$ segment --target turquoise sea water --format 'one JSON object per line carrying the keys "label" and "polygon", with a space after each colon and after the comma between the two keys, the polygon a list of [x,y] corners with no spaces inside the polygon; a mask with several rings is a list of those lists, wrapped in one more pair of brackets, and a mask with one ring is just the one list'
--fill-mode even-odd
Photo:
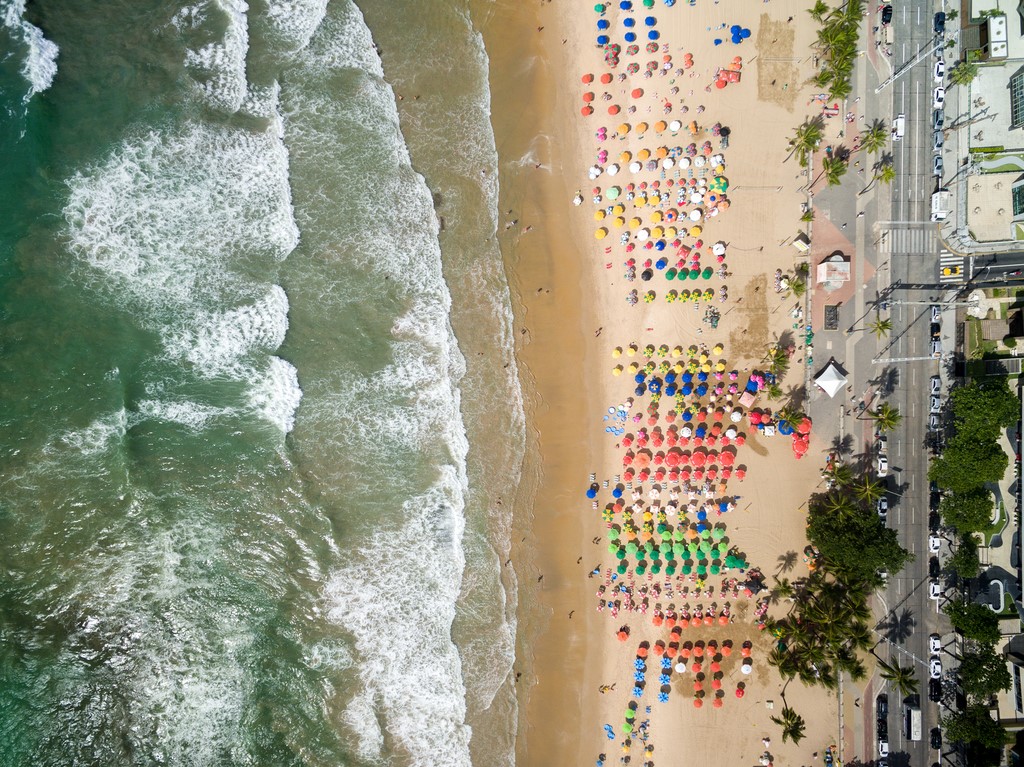
{"label": "turquoise sea water", "polygon": [[[499,580],[511,524],[497,501],[515,488],[525,438],[512,351],[508,292],[494,242],[497,159],[488,118],[487,61],[467,0],[281,1],[210,0],[189,5],[148,0],[4,2],[0,2],[0,146],[0,308],[0,765],[497,765],[510,763],[516,711],[509,681],[514,635],[515,583]],[[401,122],[394,90],[404,96]]]}

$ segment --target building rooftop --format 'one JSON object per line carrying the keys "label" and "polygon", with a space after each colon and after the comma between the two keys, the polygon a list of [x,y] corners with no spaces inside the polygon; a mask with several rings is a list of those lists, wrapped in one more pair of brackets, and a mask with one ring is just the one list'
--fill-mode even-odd
{"label": "building rooftop", "polygon": [[1014,238],[1015,228],[1012,220],[1014,216],[1012,201],[1012,184],[1022,176],[1022,172],[1017,170],[1009,173],[982,173],[965,177],[963,182],[967,192],[967,220],[968,228],[978,242],[986,242],[1010,239]]}

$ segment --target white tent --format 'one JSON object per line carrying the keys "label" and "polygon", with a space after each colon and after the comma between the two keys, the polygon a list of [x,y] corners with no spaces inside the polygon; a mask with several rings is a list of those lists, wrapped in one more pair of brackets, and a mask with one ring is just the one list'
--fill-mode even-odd
{"label": "white tent", "polygon": [[828,365],[815,379],[815,383],[831,397],[833,397],[848,384],[848,380],[838,367],[833,359]]}

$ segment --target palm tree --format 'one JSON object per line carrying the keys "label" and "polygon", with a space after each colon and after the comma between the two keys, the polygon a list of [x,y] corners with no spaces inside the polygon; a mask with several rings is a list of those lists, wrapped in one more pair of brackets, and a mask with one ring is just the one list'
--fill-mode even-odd
{"label": "palm tree", "polygon": [[879,483],[866,474],[861,477],[860,481],[851,488],[851,490],[855,497],[863,503],[872,504],[878,501],[886,492],[884,487]]}
{"label": "palm tree", "polygon": [[788,370],[790,360],[788,355],[785,350],[780,347],[776,346],[770,348],[763,359],[768,363],[768,370],[777,377],[782,377]]}
{"label": "palm tree", "polygon": [[771,716],[771,720],[775,723],[782,727],[782,734],[783,742],[791,739],[796,746],[804,738],[806,725],[804,719],[800,716],[790,707],[784,706],[780,717]]}
{"label": "palm tree", "polygon": [[822,171],[814,181],[811,186],[824,176],[829,186],[835,186],[841,183],[841,179],[845,174],[847,170],[847,164],[838,158],[829,156],[824,159],[822,163]]}
{"label": "palm tree", "polygon": [[822,23],[825,17],[831,10],[830,6],[822,0],[816,0],[815,5],[808,10],[809,15],[818,23]]}
{"label": "palm tree", "polygon": [[902,667],[897,663],[879,660],[880,677],[896,686],[902,696],[907,697],[917,692],[919,685],[919,681],[914,674],[913,666]]}
{"label": "palm tree", "polygon": [[838,517],[843,517],[856,511],[856,507],[852,502],[850,497],[844,493],[835,492],[831,492],[824,498],[824,507],[827,512]]}
{"label": "palm tree", "polygon": [[773,597],[778,600],[789,600],[793,598],[794,594],[794,589],[792,583],[786,578],[776,579],[776,586],[771,591]]}
{"label": "palm tree", "polygon": [[892,431],[898,426],[902,419],[902,416],[898,408],[884,402],[874,411],[869,411],[869,415],[875,422],[879,431]]}
{"label": "palm tree", "polygon": [[790,155],[786,159],[795,154],[801,167],[807,167],[809,157],[816,149],[822,138],[822,122],[820,117],[805,122],[796,128],[796,135],[788,142],[791,149]]}
{"label": "palm tree", "polygon": [[806,281],[797,277],[791,279],[787,278],[787,282],[785,298],[793,297],[800,298],[806,293]]}
{"label": "palm tree", "polygon": [[874,321],[867,326],[876,336],[876,338],[880,339],[887,336],[891,331],[893,327],[893,322],[889,319],[876,318]]}
{"label": "palm tree", "polygon": [[886,129],[884,121],[875,119],[870,126],[861,132],[860,143],[861,148],[869,153],[873,153],[885,146],[889,137],[889,131]]}
{"label": "palm tree", "polygon": [[847,487],[853,482],[853,473],[851,468],[847,464],[839,463],[838,461],[833,464],[830,474],[833,481],[838,487]]}
{"label": "palm tree", "polygon": [[979,74],[979,68],[978,64],[971,62],[961,62],[951,70],[951,80],[954,84],[961,85],[966,85],[972,82]]}
{"label": "palm tree", "polygon": [[874,185],[878,181],[888,185],[896,178],[896,172],[893,163],[893,159],[891,155],[886,154],[875,164],[872,180],[858,194],[858,196],[862,195],[869,191]]}

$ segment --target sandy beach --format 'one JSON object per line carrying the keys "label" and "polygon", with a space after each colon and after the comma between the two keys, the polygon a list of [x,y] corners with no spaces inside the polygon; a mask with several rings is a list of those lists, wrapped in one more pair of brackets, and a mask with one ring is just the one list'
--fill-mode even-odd
{"label": "sandy beach", "polygon": [[[628,746],[632,763],[687,764],[710,758],[753,765],[767,749],[778,764],[808,765],[836,738],[836,698],[793,682],[784,698],[807,722],[807,739],[799,746],[782,742],[780,728],[769,720],[783,708],[782,683],[766,659],[775,642],[753,619],[761,594],[722,597],[718,587],[726,576],[743,582],[748,572],[729,571],[706,579],[716,592],[707,598],[679,574],[617,573],[602,514],[620,483],[626,500],[649,509],[666,501],[649,497],[652,482],[625,486],[621,434],[609,433],[608,409],[635,397],[629,363],[645,364],[644,346],[682,348],[682,355],[653,355],[654,363],[687,366],[690,346],[702,347],[743,385],[774,343],[795,348],[778,402],[759,395],[753,408],[777,409],[804,386],[801,300],[774,289],[776,269],[791,276],[800,255],[790,243],[799,230],[804,178],[794,159],[786,162],[788,137],[806,116],[821,112],[808,83],[814,27],[798,2],[730,3],[698,2],[625,10],[610,2],[602,16],[589,3],[542,3],[532,18],[520,5],[499,5],[484,29],[492,66],[493,118],[501,159],[502,212],[512,211],[498,228],[517,299],[517,353],[530,406],[531,441],[524,489],[517,502],[514,565],[522,586],[518,657],[520,717],[517,763],[525,765],[620,763],[626,707],[636,703],[635,728],[644,720],[650,754],[635,736]],[[735,498],[728,512],[707,522],[724,529],[729,546],[763,574],[765,586],[804,574],[804,501],[817,484],[826,446],[811,435],[808,455],[797,461],[788,436],[761,436],[745,417],[738,425],[743,444],[687,449],[732,452],[747,476],[729,479],[722,498]],[[690,247],[703,240],[700,268],[717,272],[708,280],[669,283],[653,263],[653,280],[626,280],[627,259],[634,258],[638,275],[661,252],[645,248],[631,219],[670,209],[710,211],[707,204],[676,206],[677,183],[726,176],[728,208],[701,220],[701,236],[679,238]],[[713,625],[683,629],[677,649],[722,654],[715,673],[705,658],[700,709],[695,708],[694,672],[669,670],[667,701],[659,697],[661,666],[657,642],[672,646],[668,623],[655,627],[656,606],[713,610]],[[707,141],[724,157],[724,174],[680,172],[680,166],[627,172],[642,153]],[[621,44],[624,29],[637,33],[639,50],[610,67],[596,42],[602,18]],[[646,612],[609,609],[610,590],[626,581],[648,588]],[[669,290],[714,289],[712,301],[667,301]],[[739,56],[741,77],[723,89],[711,87],[717,69],[731,66]],[[640,209],[635,200],[643,182],[650,197],[656,180],[665,202]],[[644,424],[631,421],[651,400],[638,396],[622,430],[633,437]],[[687,595],[656,596],[650,587],[670,581],[688,586]],[[648,653],[643,694],[634,695],[638,653]],[[619,164],[619,175],[588,178],[588,167]],[[729,130],[728,148],[704,129],[717,122]],[[721,313],[717,329],[702,321],[709,307]],[[750,33],[737,45],[729,39],[734,24]],[[656,132],[656,122],[677,120],[685,127]],[[623,204],[625,225],[616,228],[614,204]],[[709,252],[717,241],[726,244],[723,262]],[[667,429],[665,404],[653,428]],[[594,501],[584,496],[593,475],[597,487]],[[681,257],[669,242],[669,269]],[[614,185],[624,196],[615,202],[605,196]],[[668,496],[672,481],[653,483]],[[732,622],[719,623],[723,609],[731,610]],[[636,306],[626,301],[632,289],[639,291]],[[629,230],[632,253],[619,239]],[[650,304],[642,299],[649,288],[657,294]],[[659,68],[644,78],[648,60]],[[628,625],[626,642],[615,635]],[[746,642],[751,661],[740,658]],[[698,135],[685,128],[697,120]]]}

